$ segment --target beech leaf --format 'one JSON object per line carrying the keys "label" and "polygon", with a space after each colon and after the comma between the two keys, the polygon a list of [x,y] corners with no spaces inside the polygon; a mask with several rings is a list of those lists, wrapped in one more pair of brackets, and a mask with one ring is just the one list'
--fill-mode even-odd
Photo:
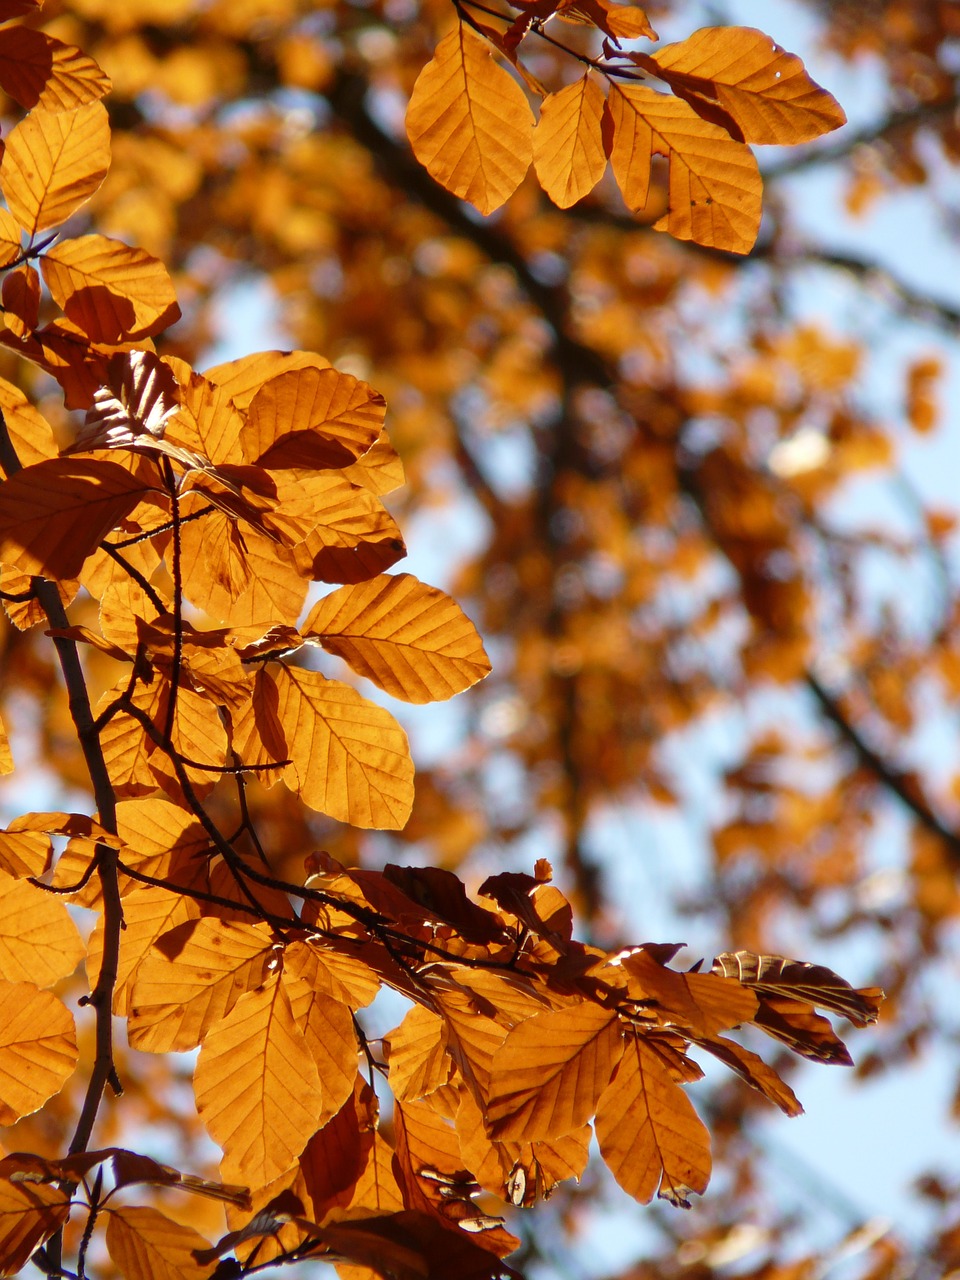
{"label": "beech leaf", "polygon": [[605,99],[597,83],[587,73],[578,80],[555,93],[548,94],[541,106],[540,118],[533,135],[533,156],[537,175],[544,190],[559,207],[566,208],[574,204],[591,191],[603,175],[607,159],[602,136],[602,123]]}
{"label": "beech leaf", "polygon": [[682,240],[693,240],[705,246],[744,254],[752,248],[760,225],[762,184],[756,160],[747,146],[732,139],[722,127],[702,119],[688,103],[638,84],[612,85],[607,103],[613,130],[611,163],[626,204],[634,211],[646,206],[650,188],[652,155],[665,156],[669,165],[669,212],[653,225]]}
{"label": "beech leaf", "polygon": [[0,168],[0,184],[10,212],[28,233],[58,226],[87,201],[100,186],[110,166],[110,133],[106,110],[100,102],[95,101],[68,111],[56,113],[41,111],[33,112],[17,125],[7,138]]}
{"label": "beech leaf", "polygon": [[481,213],[490,214],[512,195],[527,172],[532,156],[533,117],[525,95],[507,71],[493,61],[486,43],[460,22],[438,45],[433,58],[424,66],[414,86],[406,116],[407,133],[415,155],[437,182],[455,195],[474,204]]}
{"label": "beech leaf", "polygon": [[56,996],[28,982],[13,983],[0,980],[0,1124],[7,1125],[37,1110],[51,1097],[58,1093],[76,1067],[78,1054],[73,1015]]}
{"label": "beech leaf", "polygon": [[427,586],[410,574],[379,575],[366,583],[345,586],[321,600],[308,615],[301,630],[305,640],[313,639],[348,662],[351,667],[394,696],[415,703],[444,700],[468,688],[489,673],[490,665],[477,631],[456,602],[440,590]]}
{"label": "beech leaf", "polygon": [[748,143],[790,145],[809,141],[846,123],[846,116],[834,98],[809,77],[800,58],[785,51],[758,29],[732,26],[702,28],[682,42],[665,47],[650,58],[661,78],[697,108],[697,99],[718,103],[735,120]]}

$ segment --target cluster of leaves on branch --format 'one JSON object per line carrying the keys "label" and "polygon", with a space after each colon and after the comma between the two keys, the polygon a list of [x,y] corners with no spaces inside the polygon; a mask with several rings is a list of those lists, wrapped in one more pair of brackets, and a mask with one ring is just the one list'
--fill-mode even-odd
{"label": "cluster of leaves on branch", "polygon": [[[763,32],[750,28],[704,28],[653,55],[622,49],[621,40],[658,39],[643,8],[600,0],[538,0],[510,5],[511,13],[466,0],[456,6],[460,22],[442,41],[416,81],[406,117],[407,132],[416,155],[444,188],[490,214],[513,194],[533,161],[542,188],[561,209],[571,206],[590,193],[604,175],[608,157],[625,203],[632,211],[644,211],[650,202],[653,159],[661,156],[668,164],[667,211],[653,225],[680,239],[741,254],[753,247],[760,226],[762,186],[758,165],[747,143],[788,145],[807,142],[845,123],[845,116],[832,96],[809,79],[799,58],[784,51]],[[549,93],[523,63],[524,41],[546,40],[587,67],[577,80]],[[593,28],[603,36],[601,58],[575,51],[544,27],[552,18]],[[516,80],[492,59],[490,45],[517,69],[531,93],[542,99],[537,123]],[[666,95],[643,81],[662,81],[672,92]],[[489,25],[489,18],[508,23],[505,28]]]}
{"label": "cluster of leaves on branch", "polygon": [[[53,1103],[81,1064],[82,1098],[66,1150],[10,1151],[0,1162],[0,1272],[13,1275],[32,1256],[48,1274],[87,1275],[101,1225],[115,1270],[128,1277],[237,1275],[308,1257],[347,1265],[349,1275],[497,1277],[517,1274],[500,1260],[517,1247],[495,1206],[530,1206],[585,1170],[591,1129],[616,1180],[641,1203],[658,1196],[682,1206],[708,1186],[711,1141],[682,1087],[702,1075],[688,1048],[712,1055],[790,1116],[801,1108],[779,1073],[725,1032],[748,1023],[814,1062],[850,1062],[819,1006],[862,1026],[877,1018],[878,989],[855,990],[825,967],[742,950],[719,955],[708,972],[670,967],[679,947],[651,944],[607,950],[574,940],[572,911],[542,859],[533,873],[494,873],[473,896],[444,868],[349,869],[323,851],[300,850],[301,877],[282,879],[248,802],[248,786],[282,787],[310,809],[356,828],[402,829],[413,803],[413,767],[404,731],[384,707],[307,664],[310,647],[322,649],[389,694],[414,703],[450,698],[490,670],[478,633],[452,598],[406,574],[385,574],[405,552],[399,529],[381,501],[403,477],[384,427],[385,399],[363,380],[305,352],[265,352],[197,372],[179,355],[158,355],[150,343],[179,315],[172,282],[158,259],[111,237],[58,232],[102,184],[109,166],[108,81],[92,58],[51,35],[9,25],[0,30],[0,85],[29,112],[5,137],[1,164],[4,345],[55,381],[84,422],[63,447],[43,414],[12,382],[0,381],[0,591],[15,629],[41,627],[58,658],[95,812],[26,812],[0,833],[3,915],[0,955],[0,1106],[7,1125]],[[112,1016],[125,1017],[131,1047],[158,1055],[199,1049],[192,1084],[199,1119],[223,1152],[221,1183],[179,1171],[123,1144],[91,1145],[102,1100],[124,1086],[112,1039]],[[226,1201],[230,1230],[215,1244],[129,1191],[146,1186]],[[386,985],[413,1004],[395,1031],[369,1044],[357,1015]],[[85,960],[94,1045],[82,1054],[73,1013],[54,990]],[[373,1082],[380,1075],[393,1091],[392,1119],[382,1124]],[[88,943],[83,943],[67,904],[97,913]],[[33,0],[0,0],[2,21],[35,11]],[[675,50],[675,82],[702,105]],[[311,582],[334,586],[303,613]],[[91,683],[113,666],[98,700]],[[477,51],[461,28],[458,48]]]}

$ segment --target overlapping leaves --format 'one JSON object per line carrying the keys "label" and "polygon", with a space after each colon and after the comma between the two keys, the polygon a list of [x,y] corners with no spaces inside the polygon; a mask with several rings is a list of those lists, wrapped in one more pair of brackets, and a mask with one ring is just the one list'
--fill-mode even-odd
{"label": "overlapping leaves", "polygon": [[[706,28],[655,55],[622,50],[620,39],[657,38],[641,9],[616,5],[561,5],[548,0],[538,5],[512,4],[521,13],[505,30],[489,26],[486,10],[475,19],[467,6],[464,20],[442,40],[416,82],[407,112],[407,132],[416,157],[443,187],[489,214],[520,186],[532,158],[540,184],[555,203],[564,209],[590,194],[602,177],[608,156],[627,207],[640,213],[650,205],[653,159],[662,156],[668,164],[667,212],[653,224],[678,238],[742,254],[752,247],[760,224],[762,184],[756,162],[746,143],[795,144],[843,125],[845,118],[835,100],[808,77],[801,62],[754,28]],[[555,14],[574,16],[603,35],[602,54],[577,81],[548,93],[520,62],[521,41],[535,42],[544,21]],[[542,102],[535,127],[525,95],[508,71],[493,60],[493,49],[504,55]],[[671,88],[672,95],[638,83],[639,69]]]}

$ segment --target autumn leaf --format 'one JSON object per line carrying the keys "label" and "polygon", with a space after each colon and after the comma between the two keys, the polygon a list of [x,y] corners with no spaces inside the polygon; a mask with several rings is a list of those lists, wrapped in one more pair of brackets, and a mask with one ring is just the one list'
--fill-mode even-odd
{"label": "autumn leaf", "polygon": [[405,823],[411,807],[413,770],[405,733],[387,711],[366,700],[348,686],[311,671],[282,665],[258,673],[251,713],[234,727],[235,750],[249,763],[260,762],[247,748],[263,738],[291,762],[284,767],[283,778],[309,807],[360,827],[400,828]]}
{"label": "autumn leaf", "polygon": [[77,577],[86,559],[105,537],[148,491],[149,486],[141,477],[113,463],[98,459],[54,458],[28,466],[7,480],[0,491],[0,559],[27,572],[54,578]]}
{"label": "autumn leaf", "polygon": [[8,1125],[40,1108],[49,1098],[58,1093],[75,1068],[78,1058],[74,1021],[70,1012],[56,996],[28,982],[0,981],[0,1124]]}
{"label": "autumn leaf", "polygon": [[703,1193],[709,1180],[711,1163],[709,1135],[682,1089],[678,1086],[658,1052],[639,1035],[631,1035],[615,1075],[599,1099],[595,1128],[602,1156],[621,1187],[641,1203],[646,1203],[655,1195],[687,1208],[689,1193]]}
{"label": "autumn leaf", "polygon": [[16,880],[0,875],[0,977],[10,983],[31,982],[40,987],[48,987],[72,973],[84,956],[85,946],[63,901],[24,880]]}
{"label": "autumn leaf", "polygon": [[510,74],[494,62],[484,42],[461,22],[438,45],[433,58],[425,65],[415,84],[406,115],[407,132],[415,155],[435,180],[453,194],[474,204],[482,213],[489,214],[502,205],[516,190],[526,173],[533,155],[532,142],[533,117],[525,96]]}
{"label": "autumn leaf", "polygon": [[316,1066],[293,1015],[285,987],[274,972],[259,989],[244,993],[230,1012],[209,1032],[201,1048],[193,1081],[198,1111],[211,1137],[224,1149],[222,1169],[228,1179],[262,1186],[291,1167],[316,1127],[321,1105],[321,1085]]}
{"label": "autumn leaf", "polygon": [[106,111],[100,102],[96,101],[62,112],[35,111],[18,124],[7,138],[0,168],[0,184],[10,212],[29,234],[59,225],[86,202],[102,183],[110,163],[109,128]]}
{"label": "autumn leaf", "polygon": [[163,265],[144,251],[100,235],[90,235],[63,241],[47,250],[41,258],[41,270],[52,297],[68,318],[93,340],[108,343],[140,339],[159,332],[176,321],[180,314],[171,280]]}
{"label": "autumn leaf", "polygon": [[367,452],[380,435],[385,412],[384,398],[366,383],[334,369],[304,368],[283,373],[265,383],[251,401],[241,439],[245,455],[250,461],[271,469],[296,468],[339,468],[350,464]]}
{"label": "autumn leaf", "polygon": [[408,573],[392,576],[380,575],[366,583],[344,587],[323,599],[308,615],[301,630],[306,640],[314,639],[393,696],[416,703],[443,700],[470,687],[489,672],[489,662],[475,628],[456,603],[439,590],[427,586]]}
{"label": "autumn leaf", "polygon": [[654,225],[657,230],[666,230],[679,239],[743,254],[753,246],[760,225],[762,184],[756,161],[749,149],[717,125],[702,119],[687,103],[639,84],[612,85],[607,104],[613,131],[611,165],[628,207],[636,211],[646,206],[650,188],[652,155],[664,155],[669,165],[669,212]]}
{"label": "autumn leaf", "polygon": [[11,1276],[20,1272],[36,1249],[62,1226],[69,1213],[70,1197],[64,1189],[44,1184],[34,1184],[0,1178],[0,1275]]}
{"label": "autumn leaf", "polygon": [[124,1206],[109,1209],[106,1233],[106,1245],[111,1258],[122,1274],[130,1280],[204,1280],[209,1274],[209,1268],[196,1262],[193,1251],[209,1248],[209,1242],[192,1228],[171,1220],[153,1207]]}
{"label": "autumn leaf", "polygon": [[66,44],[45,32],[22,26],[4,28],[0,35],[0,87],[21,106],[31,108],[38,106],[53,111],[67,111],[100,99],[111,89],[110,81],[93,58],[74,46]]}
{"label": "autumn leaf", "polygon": [[524,1141],[559,1137],[578,1128],[592,1115],[624,1048],[616,1013],[587,1002],[530,1016],[509,1033],[493,1059],[487,1115],[491,1137]]}
{"label": "autumn leaf", "polygon": [[683,41],[665,47],[650,58],[659,76],[698,111],[699,104],[718,103],[740,127],[743,140],[750,143],[790,145],[809,141],[846,123],[846,116],[833,97],[810,79],[800,58],[786,52],[762,32],[749,27],[709,27],[701,29]]}
{"label": "autumn leaf", "polygon": [[606,166],[606,155],[602,135],[602,123],[605,99],[597,83],[586,73],[577,81],[546,97],[541,105],[540,118],[533,135],[533,157],[538,178],[545,191],[560,208],[567,208],[589,193],[601,178]]}
{"label": "autumn leaf", "polygon": [[129,997],[130,1009],[128,1032],[131,1047],[156,1053],[195,1049],[209,1030],[228,1014],[245,991],[256,989],[264,981],[272,955],[272,936],[268,926],[211,919],[189,920],[156,938],[135,972]]}

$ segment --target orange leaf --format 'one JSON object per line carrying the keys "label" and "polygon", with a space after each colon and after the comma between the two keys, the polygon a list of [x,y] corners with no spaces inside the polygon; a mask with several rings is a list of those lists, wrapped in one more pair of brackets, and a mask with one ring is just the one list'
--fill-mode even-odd
{"label": "orange leaf", "polygon": [[39,105],[43,111],[63,111],[72,109],[102,98],[111,88],[110,80],[94,60],[74,46],[66,44],[45,32],[18,25],[0,32],[0,87],[19,104],[28,109]]}
{"label": "orange leaf", "polygon": [[20,226],[10,213],[5,209],[0,209],[0,267],[8,265],[21,255],[22,249],[22,234]]}
{"label": "orange leaf", "polygon": [[[189,920],[199,918],[199,908],[196,902],[184,894],[169,891],[158,886],[137,884],[127,880],[123,905],[125,927],[120,936],[120,954],[117,980],[114,990],[113,1012],[120,1017],[130,1014],[132,988],[139,966],[150,953],[150,947],[156,939]],[[86,965],[89,985],[95,986],[99,973],[103,948],[103,920],[102,915],[90,936]]]}
{"label": "orange leaf", "polygon": [[110,133],[106,110],[100,102],[92,102],[69,111],[54,113],[46,111],[33,112],[17,125],[7,139],[0,169],[0,185],[11,213],[29,234],[61,224],[90,198],[102,183],[110,164]]}
{"label": "orange leaf", "polygon": [[33,265],[23,265],[5,275],[0,293],[6,327],[18,338],[24,339],[37,327],[39,320],[40,292],[40,279]]}
{"label": "orange leaf", "polygon": [[711,1168],[710,1137],[690,1102],[655,1049],[636,1035],[630,1037],[614,1078],[603,1093],[598,1104],[595,1129],[603,1158],[620,1185],[639,1202],[647,1203],[655,1193],[677,1205],[689,1207],[688,1192],[702,1193],[708,1184]]}
{"label": "orange leaf", "polygon": [[755,158],[747,145],[734,141],[722,127],[702,119],[688,103],[640,85],[611,86],[608,107],[613,126],[612,166],[626,204],[633,210],[643,209],[648,199],[653,154],[665,156],[669,164],[669,212],[654,225],[656,230],[667,230],[676,238],[738,253],[747,253],[755,241],[760,224],[762,183]]}
{"label": "orange leaf", "polygon": [[18,1274],[26,1264],[31,1254],[63,1225],[68,1217],[70,1198],[66,1191],[50,1185],[13,1182],[3,1178],[0,1182],[0,1275],[11,1276]]}
{"label": "orange leaf", "polygon": [[834,98],[809,78],[799,57],[785,52],[771,38],[755,28],[733,27],[704,27],[682,42],[664,48],[651,58],[660,77],[697,109],[699,101],[719,104],[739,126],[747,143],[788,145],[806,142],[843,125],[847,118]]}
{"label": "orange leaf", "polygon": [[194,1077],[197,1109],[209,1133],[225,1149],[221,1167],[226,1177],[259,1186],[268,1183],[291,1167],[314,1131],[321,1104],[321,1086],[316,1066],[293,1016],[284,985],[274,972],[258,990],[245,993],[227,1016],[210,1031],[200,1051]]}
{"label": "orange leaf", "polygon": [[444,700],[470,687],[489,673],[490,666],[477,630],[452,598],[407,573],[394,576],[381,575],[365,583],[345,586],[323,599],[308,615],[301,630],[305,639],[317,639],[324,648],[344,659],[355,670],[392,695],[414,703]]}
{"label": "orange leaf", "polygon": [[247,459],[270,469],[297,468],[339,468],[350,464],[365,453],[378,438],[382,429],[386,406],[383,397],[366,383],[335,369],[304,368],[285,372],[265,383],[250,403],[242,440]]}
{"label": "orange leaf", "polygon": [[158,1053],[195,1049],[209,1030],[228,1014],[243,993],[258,987],[265,977],[272,954],[272,935],[268,925],[247,925],[216,919],[188,920],[157,938],[135,972],[130,993],[129,1042],[133,1048]]}
{"label": "orange leaf", "polygon": [[289,758],[292,762],[284,768],[284,780],[310,807],[356,827],[401,829],[409,815],[413,797],[413,766],[405,733],[388,712],[363,698],[349,686],[304,669],[280,666],[258,672],[251,724],[235,726],[235,749],[246,763],[257,762],[246,750],[258,734],[286,754],[274,758]]}
{"label": "orange leaf", "polygon": [[275,350],[255,353],[204,370],[204,377],[223,388],[227,395],[241,411],[248,408],[254,397],[265,383],[285,372],[307,368],[325,369],[331,367],[329,361],[313,352]]}
{"label": "orange leaf", "polygon": [[605,97],[596,82],[587,74],[556,93],[548,94],[542,103],[539,121],[533,135],[533,154],[537,175],[544,190],[559,207],[567,208],[589,193],[601,178],[607,165],[601,129]]}
{"label": "orange leaf", "polygon": [[77,1041],[73,1016],[56,996],[27,982],[13,983],[0,981],[0,1124],[9,1125],[21,1117],[35,1112],[51,1097],[58,1093],[74,1070],[78,1060]]}
{"label": "orange leaf", "polygon": [[420,1005],[415,1005],[405,1016],[400,1025],[383,1039],[389,1068],[390,1089],[397,1099],[411,1101],[425,1097],[448,1081],[451,1062],[446,1050],[447,1032],[445,1023],[438,1015]]}
{"label": "orange leaf", "polygon": [[28,400],[23,391],[0,377],[0,406],[7,429],[22,466],[26,467],[42,460],[57,457],[58,447],[50,424]]}
{"label": "orange leaf", "polygon": [[124,1206],[107,1210],[109,1217],[106,1233],[106,1245],[111,1258],[126,1280],[204,1280],[209,1274],[209,1267],[196,1262],[193,1251],[209,1249],[209,1242],[192,1228],[173,1221],[152,1207]]}
{"label": "orange leaf", "polygon": [[87,557],[148,490],[143,480],[117,464],[95,458],[54,458],[31,465],[9,478],[0,490],[0,559],[27,572],[55,579],[77,577]]}
{"label": "orange leaf", "polygon": [[494,1057],[487,1114],[491,1137],[524,1141],[558,1137],[577,1129],[592,1115],[622,1052],[621,1030],[616,1014],[595,1004],[586,1002],[531,1016],[509,1033]]}
{"label": "orange leaf", "polygon": [[461,22],[438,44],[433,58],[424,66],[415,84],[406,115],[407,132],[415,155],[435,180],[453,194],[474,204],[483,214],[492,213],[511,196],[525,176],[532,157],[533,116],[524,93],[506,70],[494,63],[486,43]]}
{"label": "orange leaf", "polygon": [[319,1075],[322,1099],[322,1105],[317,1117],[316,1127],[320,1127],[332,1118],[352,1094],[357,1074],[358,1046],[352,1011],[348,1005],[332,999],[322,990],[314,989],[293,970],[288,973],[285,961],[283,977],[295,1021],[302,1033]]}
{"label": "orange leaf", "polygon": [[138,339],[158,333],[176,321],[180,315],[173,286],[166,268],[148,253],[100,235],[88,235],[74,239],[68,239],[48,249],[41,259],[41,269],[53,299],[69,319],[93,340],[108,343]]}
{"label": "orange leaf", "polygon": [[73,972],[84,955],[85,946],[64,902],[26,881],[0,876],[0,977],[10,982],[31,982],[40,987],[48,987]]}

